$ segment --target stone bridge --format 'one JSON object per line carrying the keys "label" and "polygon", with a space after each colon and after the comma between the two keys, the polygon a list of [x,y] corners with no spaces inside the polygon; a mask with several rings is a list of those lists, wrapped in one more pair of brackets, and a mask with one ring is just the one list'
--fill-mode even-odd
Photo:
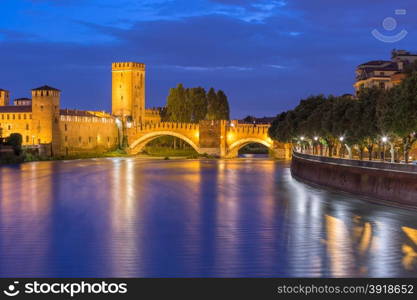
{"label": "stone bridge", "polygon": [[238,121],[202,121],[198,124],[192,123],[184,123],[164,122],[152,124],[139,124],[127,129],[126,133],[128,145],[128,152],[131,154],[136,154],[141,152],[148,142],[162,136],[173,136],[182,139],[195,149],[197,153],[214,155],[224,158],[230,158],[237,157],[239,149],[249,144],[254,143],[262,144],[269,149],[272,156],[279,158],[290,158],[291,153],[288,145],[275,142],[269,138],[268,133],[269,125],[238,124]]}

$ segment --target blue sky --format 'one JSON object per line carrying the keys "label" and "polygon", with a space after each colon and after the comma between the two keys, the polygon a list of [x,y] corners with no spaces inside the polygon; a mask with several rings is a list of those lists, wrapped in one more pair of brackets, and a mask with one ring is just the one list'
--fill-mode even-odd
{"label": "blue sky", "polygon": [[[270,1],[258,0],[158,0],[152,1],[114,0],[1,0],[0,37],[0,87],[11,91],[12,98],[29,96],[30,89],[43,84],[49,84],[62,90],[62,107],[85,109],[110,110],[111,86],[110,64],[114,61],[139,61],[147,64],[147,106],[164,105],[169,88],[181,82],[188,86],[214,87],[225,91],[231,104],[232,117],[239,118],[247,115],[270,116],[295,106],[299,100],[312,94],[341,94],[353,92],[354,68],[360,63],[374,59],[388,59],[393,48],[417,51],[417,2],[412,0],[389,1],[385,0],[340,1],[328,0],[274,0]],[[372,29],[379,29],[382,34],[393,35],[405,28],[409,32],[406,38],[394,44],[378,41],[371,34]],[[397,20],[398,28],[391,32],[384,31],[381,21],[390,16]],[[407,9],[407,15],[395,16],[394,9]]]}

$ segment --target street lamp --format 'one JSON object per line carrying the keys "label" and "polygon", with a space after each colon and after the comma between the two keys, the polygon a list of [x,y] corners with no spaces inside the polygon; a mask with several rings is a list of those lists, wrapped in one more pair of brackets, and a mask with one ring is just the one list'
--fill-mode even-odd
{"label": "street lamp", "polygon": [[383,146],[383,154],[382,158],[385,163],[385,145],[388,141],[388,137],[387,136],[383,136],[381,140],[382,140]]}
{"label": "street lamp", "polygon": [[342,136],[338,139],[342,142],[344,141],[344,137]]}
{"label": "street lamp", "polygon": [[317,136],[313,138],[315,139],[313,140],[318,141],[318,137]]}

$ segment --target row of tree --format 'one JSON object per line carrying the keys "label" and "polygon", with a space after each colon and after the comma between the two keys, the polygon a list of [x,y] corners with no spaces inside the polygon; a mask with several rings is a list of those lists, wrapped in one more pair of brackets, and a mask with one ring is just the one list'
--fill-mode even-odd
{"label": "row of tree", "polygon": [[395,154],[408,162],[410,150],[417,139],[417,72],[413,72],[400,84],[388,90],[376,88],[362,89],[355,98],[350,95],[339,96],[312,96],[302,101],[295,109],[279,114],[274,121],[269,131],[271,138],[284,142],[292,143],[296,146],[303,147],[310,147],[323,153],[323,149],[330,156],[334,155],[337,149],[343,153],[346,149],[349,155],[353,157],[353,152],[357,152],[362,160],[366,149],[371,160],[373,153],[387,145],[390,149],[392,160]]}
{"label": "row of tree", "polygon": [[167,104],[163,116],[164,121],[183,122],[191,122],[196,123],[202,120],[230,120],[230,111],[227,97],[222,90],[215,91],[212,87],[207,93],[203,87],[189,88],[185,88],[181,83],[175,88],[171,88],[167,100]]}

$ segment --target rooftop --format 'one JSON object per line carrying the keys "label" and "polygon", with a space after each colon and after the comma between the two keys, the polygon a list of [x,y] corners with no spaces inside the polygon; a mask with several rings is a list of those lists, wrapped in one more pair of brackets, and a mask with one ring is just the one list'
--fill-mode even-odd
{"label": "rooftop", "polygon": [[47,85],[42,86],[37,88],[32,89],[32,91],[61,91],[58,89],[54,88]]}
{"label": "rooftop", "polygon": [[61,109],[60,111],[60,115],[73,116],[91,117],[95,116],[94,115],[87,111],[72,109]]}
{"label": "rooftop", "polygon": [[18,106],[10,105],[8,106],[0,106],[0,113],[17,113],[32,112],[32,106],[28,105],[29,106]]}

